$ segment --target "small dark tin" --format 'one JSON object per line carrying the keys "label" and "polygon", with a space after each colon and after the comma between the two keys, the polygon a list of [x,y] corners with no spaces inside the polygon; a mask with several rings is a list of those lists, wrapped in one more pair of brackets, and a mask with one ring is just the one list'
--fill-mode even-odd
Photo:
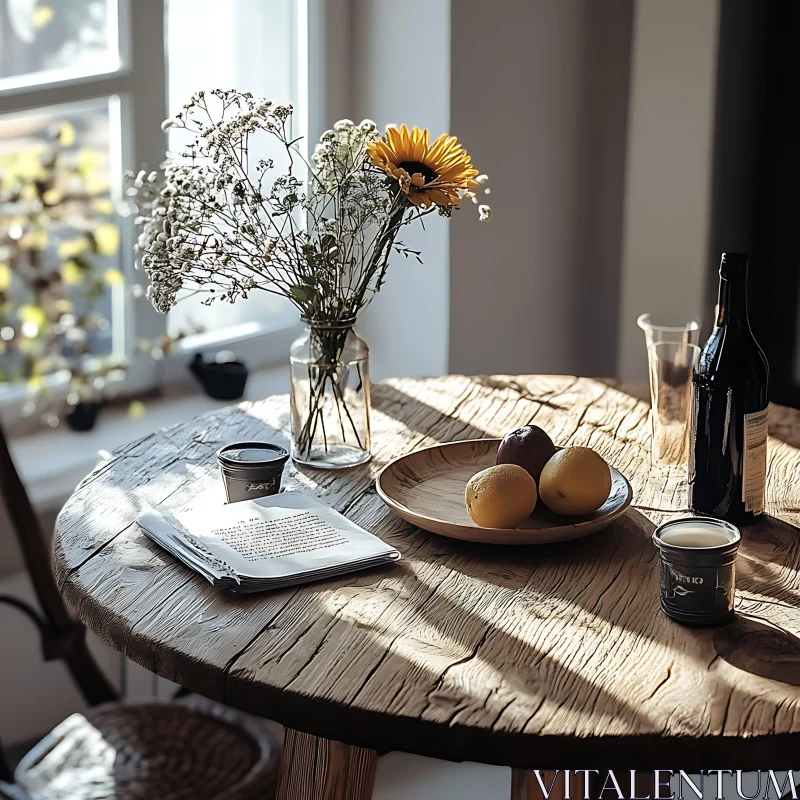
{"label": "small dark tin", "polygon": [[282,447],[265,442],[249,441],[229,444],[223,447],[217,452],[217,456],[228,502],[232,503],[277,494],[280,490],[283,470],[290,454]]}
{"label": "small dark tin", "polygon": [[[735,572],[735,560],[742,537],[737,527],[727,522],[709,517],[684,517],[667,522],[657,528],[653,534],[653,542],[660,552],[661,609],[672,619],[685,625],[706,626],[730,622],[734,616]],[[662,535],[680,525],[692,522],[709,525],[718,529],[729,538],[729,542],[711,547],[686,547],[663,541]]]}

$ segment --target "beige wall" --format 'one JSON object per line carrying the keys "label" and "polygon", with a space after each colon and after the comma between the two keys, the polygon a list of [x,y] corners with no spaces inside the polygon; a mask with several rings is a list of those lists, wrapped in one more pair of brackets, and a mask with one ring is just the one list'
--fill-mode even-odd
{"label": "beige wall", "polygon": [[[390,123],[427,126],[434,138],[450,128],[450,0],[352,0],[352,85],[351,112],[353,119],[372,118],[381,128]],[[393,376],[421,376],[442,374],[448,372],[449,221],[430,215],[423,230],[418,223],[404,228],[399,237],[405,245],[422,252],[422,264],[395,254],[384,287],[364,316],[359,329],[370,344],[372,378],[378,380]]]}
{"label": "beige wall", "polygon": [[451,232],[450,369],[467,372],[570,372],[612,376],[615,370],[631,28],[633,0],[504,0],[498,3],[460,0],[452,15],[451,58],[451,127],[472,153],[477,167],[490,175],[492,221],[475,225],[470,207],[454,219]]}
{"label": "beige wall", "polygon": [[701,318],[705,307],[709,271],[719,254],[709,254],[712,163],[719,19],[719,0],[639,0],[636,6],[627,167],[626,202],[619,330],[619,376],[625,380],[644,380],[647,374],[642,332],[636,327],[636,318],[646,311],[677,324]]}

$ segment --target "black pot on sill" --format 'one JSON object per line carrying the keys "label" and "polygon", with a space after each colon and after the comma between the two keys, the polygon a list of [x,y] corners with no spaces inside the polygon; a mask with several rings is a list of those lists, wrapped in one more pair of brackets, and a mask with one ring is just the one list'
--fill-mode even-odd
{"label": "black pot on sill", "polygon": [[101,403],[97,402],[81,402],[74,406],[73,410],[65,416],[65,420],[69,428],[77,432],[84,432],[92,430],[98,418],[101,408]]}
{"label": "black pot on sill", "polygon": [[249,372],[244,363],[238,361],[218,362],[206,362],[200,353],[197,353],[188,366],[211,398],[221,400],[238,400],[243,396]]}

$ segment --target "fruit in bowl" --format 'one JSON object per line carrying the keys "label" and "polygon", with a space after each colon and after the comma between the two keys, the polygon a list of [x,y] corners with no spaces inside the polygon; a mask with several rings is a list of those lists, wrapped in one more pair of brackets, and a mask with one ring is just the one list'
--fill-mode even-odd
{"label": "fruit in bowl", "polygon": [[468,513],[472,519],[479,527],[490,528],[515,528],[531,515],[536,505],[538,496],[536,483],[527,471],[518,465],[510,464],[503,464],[489,467],[472,476],[465,488],[465,501]]}
{"label": "fruit in bowl", "polygon": [[609,466],[599,454],[587,447],[567,447],[557,452],[547,463],[542,471],[538,487],[542,502],[554,513],[565,515],[584,515],[592,513],[600,508],[608,498],[612,484]]}
{"label": "fruit in bowl", "polygon": [[465,489],[465,503],[470,517],[479,527],[515,529],[532,514],[539,500],[554,514],[565,516],[584,516],[595,512],[608,500],[612,485],[611,470],[603,458],[590,448],[581,446],[557,448],[547,433],[538,426],[526,425],[507,434],[498,447],[495,466],[486,468],[471,477]]}
{"label": "fruit in bowl", "polygon": [[543,469],[548,461],[556,452],[556,448],[550,436],[539,426],[529,424],[508,433],[499,444],[496,460],[496,464],[515,464],[527,470],[533,479],[538,483]]}

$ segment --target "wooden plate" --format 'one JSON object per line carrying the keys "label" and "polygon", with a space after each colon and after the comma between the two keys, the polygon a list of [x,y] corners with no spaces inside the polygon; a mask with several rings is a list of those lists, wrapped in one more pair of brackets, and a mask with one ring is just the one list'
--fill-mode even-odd
{"label": "wooden plate", "polygon": [[384,502],[405,520],[425,530],[456,539],[493,544],[540,544],[579,538],[600,530],[625,513],[632,500],[632,490],[626,478],[615,469],[611,468],[612,485],[608,500],[599,510],[590,515],[570,517],[553,514],[540,501],[531,516],[516,529],[481,528],[472,521],[466,510],[464,496],[466,483],[475,473],[494,464],[500,439],[477,439],[450,443],[422,449],[396,459],[385,466],[376,478],[377,492]]}

